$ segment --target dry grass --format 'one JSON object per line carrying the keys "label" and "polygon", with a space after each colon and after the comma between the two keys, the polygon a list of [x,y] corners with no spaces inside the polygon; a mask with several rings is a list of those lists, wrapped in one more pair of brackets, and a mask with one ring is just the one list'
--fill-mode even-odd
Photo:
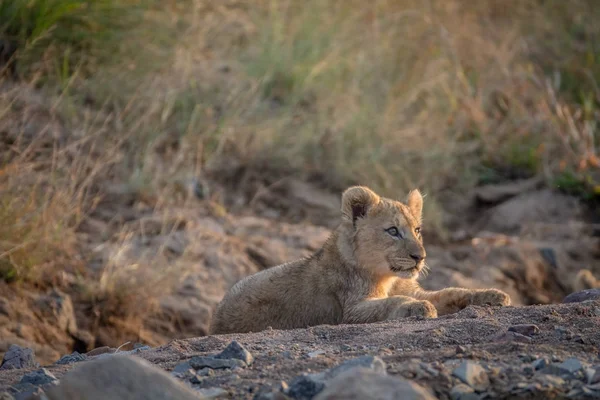
{"label": "dry grass", "polygon": [[[5,121],[15,121],[0,161],[0,272],[5,280],[20,278],[41,286],[50,285],[66,270],[83,272],[89,248],[82,244],[81,225],[105,194],[105,183],[118,183],[139,196],[150,196],[155,208],[168,207],[173,181],[186,182],[200,174],[203,165],[231,157],[248,166],[265,161],[305,176],[320,176],[335,190],[352,183],[367,184],[389,196],[401,196],[415,186],[428,193],[427,227],[442,233],[445,221],[444,199],[459,195],[479,184],[542,173],[548,182],[592,199],[600,194],[598,124],[600,97],[600,11],[593,0],[517,0],[441,1],[381,0],[369,3],[357,0],[256,1],[232,0],[220,2],[197,0],[134,7],[131,15],[120,7],[90,15],[77,8],[77,13],[42,23],[45,45],[30,36],[18,36],[16,57],[26,61],[17,75],[30,77],[42,90],[45,101],[43,123],[31,124],[15,90],[3,88],[0,115]],[[83,289],[90,301],[102,304],[114,297],[114,313],[131,317],[150,301],[144,276],[157,276],[155,266],[141,265],[116,271],[109,261],[99,272],[105,278]],[[85,238],[94,241],[116,241],[125,234],[116,228],[103,237]],[[127,35],[122,29],[130,17],[141,18],[140,28]],[[98,17],[98,24],[68,24],[71,20],[93,22]],[[117,8],[127,18],[111,20]],[[73,37],[71,29],[83,29],[84,35]],[[64,38],[82,37],[75,45]],[[96,37],[95,27],[108,34]],[[0,9],[0,19],[8,12]]]}

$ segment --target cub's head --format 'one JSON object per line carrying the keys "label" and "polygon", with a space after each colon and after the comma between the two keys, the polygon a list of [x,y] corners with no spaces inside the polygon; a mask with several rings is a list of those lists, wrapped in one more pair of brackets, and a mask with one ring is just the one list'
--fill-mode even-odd
{"label": "cub's head", "polygon": [[366,187],[360,186],[355,186],[347,189],[342,196],[342,210],[344,231],[348,233],[353,250],[353,257],[360,266],[372,269],[377,273],[383,275],[394,274],[403,278],[416,278],[424,267],[426,254],[422,241],[421,228],[423,197],[418,190],[414,190],[409,193],[405,203],[381,197]]}

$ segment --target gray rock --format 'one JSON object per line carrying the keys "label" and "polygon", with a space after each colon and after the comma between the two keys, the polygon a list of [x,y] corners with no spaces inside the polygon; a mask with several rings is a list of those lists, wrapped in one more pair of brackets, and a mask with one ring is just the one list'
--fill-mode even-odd
{"label": "gray rock", "polygon": [[518,325],[514,325],[508,328],[509,333],[510,332],[515,332],[522,335],[527,336],[532,336],[538,334],[539,334],[540,330],[538,326],[533,324],[520,324]]}
{"label": "gray rock", "polygon": [[297,377],[292,381],[289,388],[286,393],[293,398],[298,399],[310,399],[325,388],[326,384],[341,374],[353,369],[358,368],[369,370],[379,374],[386,374],[386,364],[380,357],[374,356],[367,355],[348,360],[337,366],[317,374],[304,374]]}
{"label": "gray rock", "polygon": [[163,370],[138,357],[118,354],[107,358],[101,358],[86,362],[70,371],[62,378],[60,384],[47,390],[48,400],[73,400],[77,399],[96,400],[113,399],[146,400],[194,400],[203,399],[195,391],[173,378]]}
{"label": "gray rock", "polygon": [[583,370],[584,367],[582,363],[576,358],[571,357],[560,364],[559,363],[559,368],[563,369],[571,374],[575,374],[579,371]]}
{"label": "gray rock", "polygon": [[262,391],[258,393],[253,397],[253,400],[288,400],[292,399],[280,391]]}
{"label": "gray rock", "polygon": [[73,363],[87,360],[87,356],[85,354],[81,354],[75,351],[72,354],[63,356],[59,360],[55,362],[55,364],[64,365]]}
{"label": "gray rock", "polygon": [[294,399],[303,400],[307,400],[311,399],[324,389],[325,385],[321,377],[315,374],[304,374],[297,377],[292,381],[286,394]]}
{"label": "gray rock", "polygon": [[479,364],[469,361],[464,361],[451,373],[456,377],[477,391],[482,391],[486,389],[490,384],[488,376],[486,372]]}
{"label": "gray rock", "polygon": [[575,358],[570,358],[559,364],[552,364],[548,365],[539,371],[545,374],[558,376],[567,377],[575,376],[578,372],[583,370],[583,366],[579,360]]}
{"label": "gray rock", "polygon": [[14,394],[14,400],[47,400],[45,393],[40,387],[31,387]]}
{"label": "gray rock", "polygon": [[591,300],[600,300],[600,288],[596,288],[594,289],[589,289],[572,293],[568,295],[563,299],[563,303],[573,303],[586,301]]}
{"label": "gray rock", "polygon": [[479,400],[479,395],[475,394],[474,389],[469,386],[465,384],[458,384],[452,388],[450,392],[450,396],[452,400]]}
{"label": "gray rock", "polygon": [[404,379],[388,376],[365,368],[357,367],[346,371],[340,374],[329,382],[324,390],[315,397],[315,400],[360,400],[366,399],[389,400],[397,399],[410,400],[431,400],[436,399],[429,392],[417,384]]}
{"label": "gray rock", "polygon": [[52,383],[56,383],[58,380],[55,376],[46,369],[42,368],[40,369],[26,374],[21,378],[20,383],[23,384],[29,383],[35,386],[40,386]]}
{"label": "gray rock", "polygon": [[317,351],[310,352],[307,354],[308,358],[315,358],[326,353],[324,350],[315,350]]}
{"label": "gray rock", "polygon": [[0,400],[14,400],[14,398],[10,393],[6,392],[0,392]]}
{"label": "gray rock", "polygon": [[535,370],[539,370],[545,368],[548,364],[549,366],[549,362],[547,359],[543,358],[539,358],[532,363],[532,365]]}
{"label": "gray rock", "polygon": [[41,296],[36,300],[36,304],[46,319],[56,325],[62,331],[74,334],[78,331],[73,304],[70,296],[56,289],[50,292],[49,294]]}
{"label": "gray rock", "polygon": [[33,368],[39,367],[39,364],[36,362],[34,352],[31,348],[22,348],[17,345],[11,345],[8,350],[4,355],[2,362],[0,365],[0,370],[16,369]]}
{"label": "gray rock", "polygon": [[174,368],[171,372],[172,375],[179,377],[191,376],[195,374],[195,370],[192,367],[189,362],[185,362],[177,365]]}
{"label": "gray rock", "polygon": [[221,388],[201,388],[203,389],[199,389],[195,390],[204,398],[207,399],[211,399],[226,395],[229,393],[225,390]]}
{"label": "gray rock", "polygon": [[188,361],[191,366],[195,369],[209,368],[216,369],[228,369],[238,367],[244,368],[247,366],[245,362],[238,359],[221,359],[210,357],[195,356]]}
{"label": "gray rock", "polygon": [[510,342],[529,343],[532,341],[531,337],[512,331],[508,331],[499,334],[493,337],[494,342]]}
{"label": "gray rock", "polygon": [[243,361],[247,366],[251,365],[254,359],[251,353],[235,340],[234,339],[222,352],[215,356],[215,358],[222,359],[235,359]]}
{"label": "gray rock", "polygon": [[592,384],[600,383],[600,369],[586,368],[584,372],[586,378],[586,382],[591,385]]}
{"label": "gray rock", "polygon": [[376,356],[365,355],[363,356],[348,360],[337,366],[330,369],[324,373],[324,379],[328,380],[334,378],[340,374],[353,368],[359,367],[371,370],[377,373],[386,374],[386,364],[380,357]]}

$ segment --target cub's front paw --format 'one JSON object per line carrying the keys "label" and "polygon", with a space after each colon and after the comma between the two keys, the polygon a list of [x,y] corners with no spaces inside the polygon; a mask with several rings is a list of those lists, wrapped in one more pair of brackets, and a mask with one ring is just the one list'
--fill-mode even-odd
{"label": "cub's front paw", "polygon": [[478,291],[473,294],[472,301],[472,305],[480,305],[503,306],[510,306],[511,302],[510,296],[504,292],[500,290],[494,289],[487,289],[485,290]]}
{"label": "cub's front paw", "polygon": [[427,318],[437,318],[438,315],[436,307],[430,302],[425,300],[423,301],[417,300],[419,301],[412,301],[404,305],[405,316],[417,316]]}

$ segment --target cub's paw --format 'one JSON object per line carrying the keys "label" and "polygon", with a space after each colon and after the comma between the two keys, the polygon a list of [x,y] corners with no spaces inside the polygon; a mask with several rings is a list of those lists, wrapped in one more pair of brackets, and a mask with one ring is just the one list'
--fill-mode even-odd
{"label": "cub's paw", "polygon": [[425,300],[423,301],[412,301],[404,305],[403,310],[406,317],[411,316],[417,316],[427,318],[437,318],[438,315],[436,307],[430,302]]}
{"label": "cub's paw", "polygon": [[503,306],[507,306],[511,305],[511,300],[509,295],[504,292],[500,290],[494,289],[488,289],[484,290],[478,291],[473,294],[472,301],[472,305],[480,305]]}

